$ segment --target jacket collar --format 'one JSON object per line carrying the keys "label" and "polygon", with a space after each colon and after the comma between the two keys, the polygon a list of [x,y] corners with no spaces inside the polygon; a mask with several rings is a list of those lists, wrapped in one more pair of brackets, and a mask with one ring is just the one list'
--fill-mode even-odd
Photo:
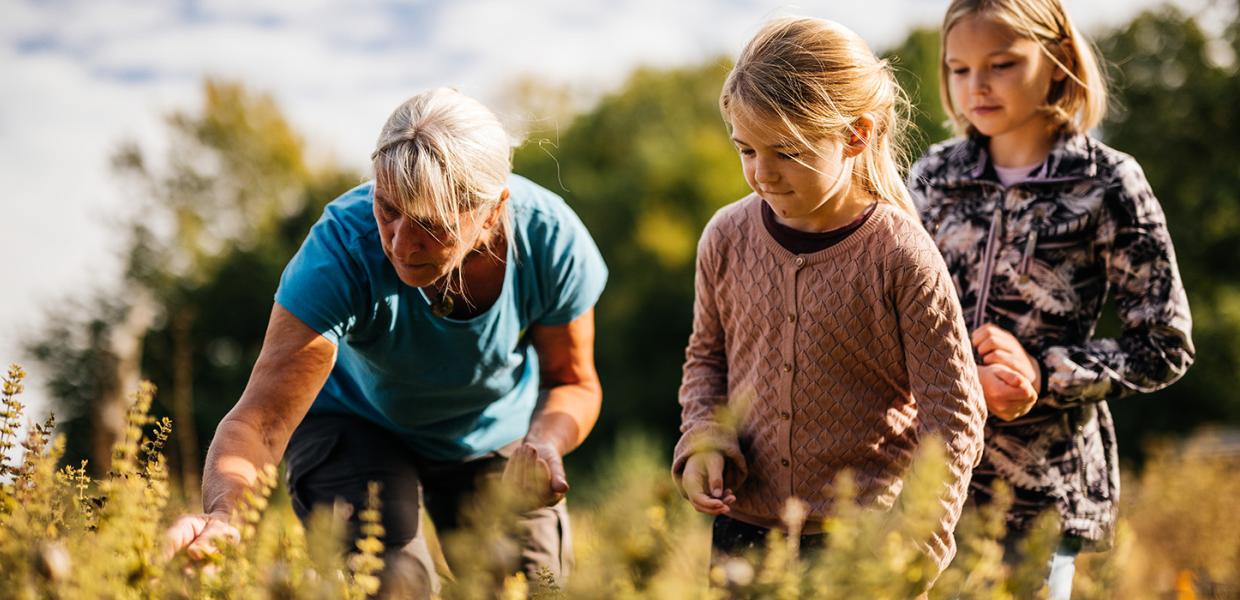
{"label": "jacket collar", "polygon": [[[1059,181],[1094,177],[1097,172],[1096,155],[1097,149],[1093,140],[1086,135],[1077,133],[1061,133],[1057,137],[1047,158],[1042,167],[1029,181]],[[987,149],[989,137],[974,134],[953,149],[944,179],[963,183],[983,179],[990,165],[990,159]]]}

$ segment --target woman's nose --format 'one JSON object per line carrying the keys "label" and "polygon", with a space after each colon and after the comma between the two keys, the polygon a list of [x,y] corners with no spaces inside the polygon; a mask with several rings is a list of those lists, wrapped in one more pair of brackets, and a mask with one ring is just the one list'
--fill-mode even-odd
{"label": "woman's nose", "polygon": [[402,217],[395,225],[391,243],[392,251],[401,258],[424,250],[426,244],[423,238],[423,232],[407,218]]}

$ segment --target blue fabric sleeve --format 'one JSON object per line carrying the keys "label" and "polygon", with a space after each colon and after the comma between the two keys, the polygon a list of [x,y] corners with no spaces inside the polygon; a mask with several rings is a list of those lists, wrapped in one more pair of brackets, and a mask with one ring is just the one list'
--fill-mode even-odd
{"label": "blue fabric sleeve", "polygon": [[302,246],[283,271],[275,297],[276,302],[317,332],[337,344],[357,323],[362,315],[360,299],[368,288],[365,271],[351,251],[356,245],[351,232],[334,216],[330,207],[307,237]]}
{"label": "blue fabric sleeve", "polygon": [[604,289],[608,274],[606,265],[596,245],[578,217],[562,200],[558,204],[555,224],[551,226],[544,241],[541,282],[543,286],[542,297],[546,299],[545,310],[534,320],[535,324],[553,326],[566,325],[593,307]]}

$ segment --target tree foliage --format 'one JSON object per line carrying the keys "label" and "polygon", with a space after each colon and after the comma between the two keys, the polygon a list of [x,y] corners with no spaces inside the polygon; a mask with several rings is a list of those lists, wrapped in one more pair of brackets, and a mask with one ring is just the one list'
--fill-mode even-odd
{"label": "tree foliage", "polygon": [[[1099,40],[1099,47],[1112,65],[1114,107],[1101,132],[1105,142],[1133,155],[1142,166],[1166,214],[1193,315],[1196,362],[1182,381],[1161,392],[1116,402],[1115,413],[1121,439],[1140,440],[1152,432],[1183,432],[1209,421],[1240,423],[1240,396],[1235,395],[1236,367],[1240,362],[1240,233],[1240,122],[1235,117],[1240,94],[1240,76],[1235,59],[1240,50],[1240,28],[1233,19],[1221,38],[1211,39],[1194,18],[1170,7],[1146,13]],[[1229,3],[1233,17],[1237,4]]]}
{"label": "tree foliage", "polygon": [[[138,335],[141,373],[168,392],[156,412],[173,415],[182,431],[170,444],[174,473],[192,477],[217,423],[240,395],[259,349],[280,273],[327,202],[362,179],[334,164],[314,165],[307,159],[303,141],[270,96],[252,91],[239,84],[211,80],[204,83],[201,109],[175,112],[166,119],[171,142],[165,152],[154,156],[131,142],[121,145],[112,164],[134,198],[135,215],[126,228],[126,278],[79,311],[53,313],[45,330],[27,345],[51,374],[51,391],[59,400],[68,431],[88,432],[101,426],[97,404],[124,402],[124,393],[98,394],[99,388],[115,377],[115,365],[126,357],[117,355],[117,338]],[[65,455],[72,463],[86,457],[106,468],[109,442],[88,447],[71,443]],[[147,303],[153,317],[137,332],[120,332],[117,324]],[[108,412],[120,420],[125,409],[123,405]]]}
{"label": "tree foliage", "polygon": [[721,59],[695,67],[662,71],[647,69],[636,71],[618,92],[605,97],[559,132],[534,131],[515,157],[515,170],[563,196],[582,218],[601,249],[610,270],[608,287],[597,307],[597,359],[605,390],[604,412],[599,434],[589,442],[594,448],[610,442],[617,427],[648,428],[665,436],[675,430],[680,415],[676,399],[685,342],[691,327],[696,242],[703,226],[718,208],[748,193],[736,155],[718,112],[717,97],[729,65]]}

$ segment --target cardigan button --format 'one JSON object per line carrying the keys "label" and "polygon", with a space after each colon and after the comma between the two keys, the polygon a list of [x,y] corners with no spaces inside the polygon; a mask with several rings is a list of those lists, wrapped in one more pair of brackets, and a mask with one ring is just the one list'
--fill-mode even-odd
{"label": "cardigan button", "polygon": [[790,466],[790,461],[786,458],[785,458],[781,460],[781,464],[786,467]]}
{"label": "cardigan button", "polygon": [[794,262],[797,267],[800,267],[804,265],[805,261],[804,257],[798,256],[795,260]]}
{"label": "cardigan button", "polygon": [[790,413],[787,411],[782,411],[780,414],[781,418],[788,420],[790,419]]}
{"label": "cardigan button", "polygon": [[793,323],[796,319],[796,315],[792,313],[788,313],[786,318],[789,323]]}
{"label": "cardigan button", "polygon": [[784,373],[789,373],[793,370],[791,365],[787,363],[783,365],[782,369]]}

